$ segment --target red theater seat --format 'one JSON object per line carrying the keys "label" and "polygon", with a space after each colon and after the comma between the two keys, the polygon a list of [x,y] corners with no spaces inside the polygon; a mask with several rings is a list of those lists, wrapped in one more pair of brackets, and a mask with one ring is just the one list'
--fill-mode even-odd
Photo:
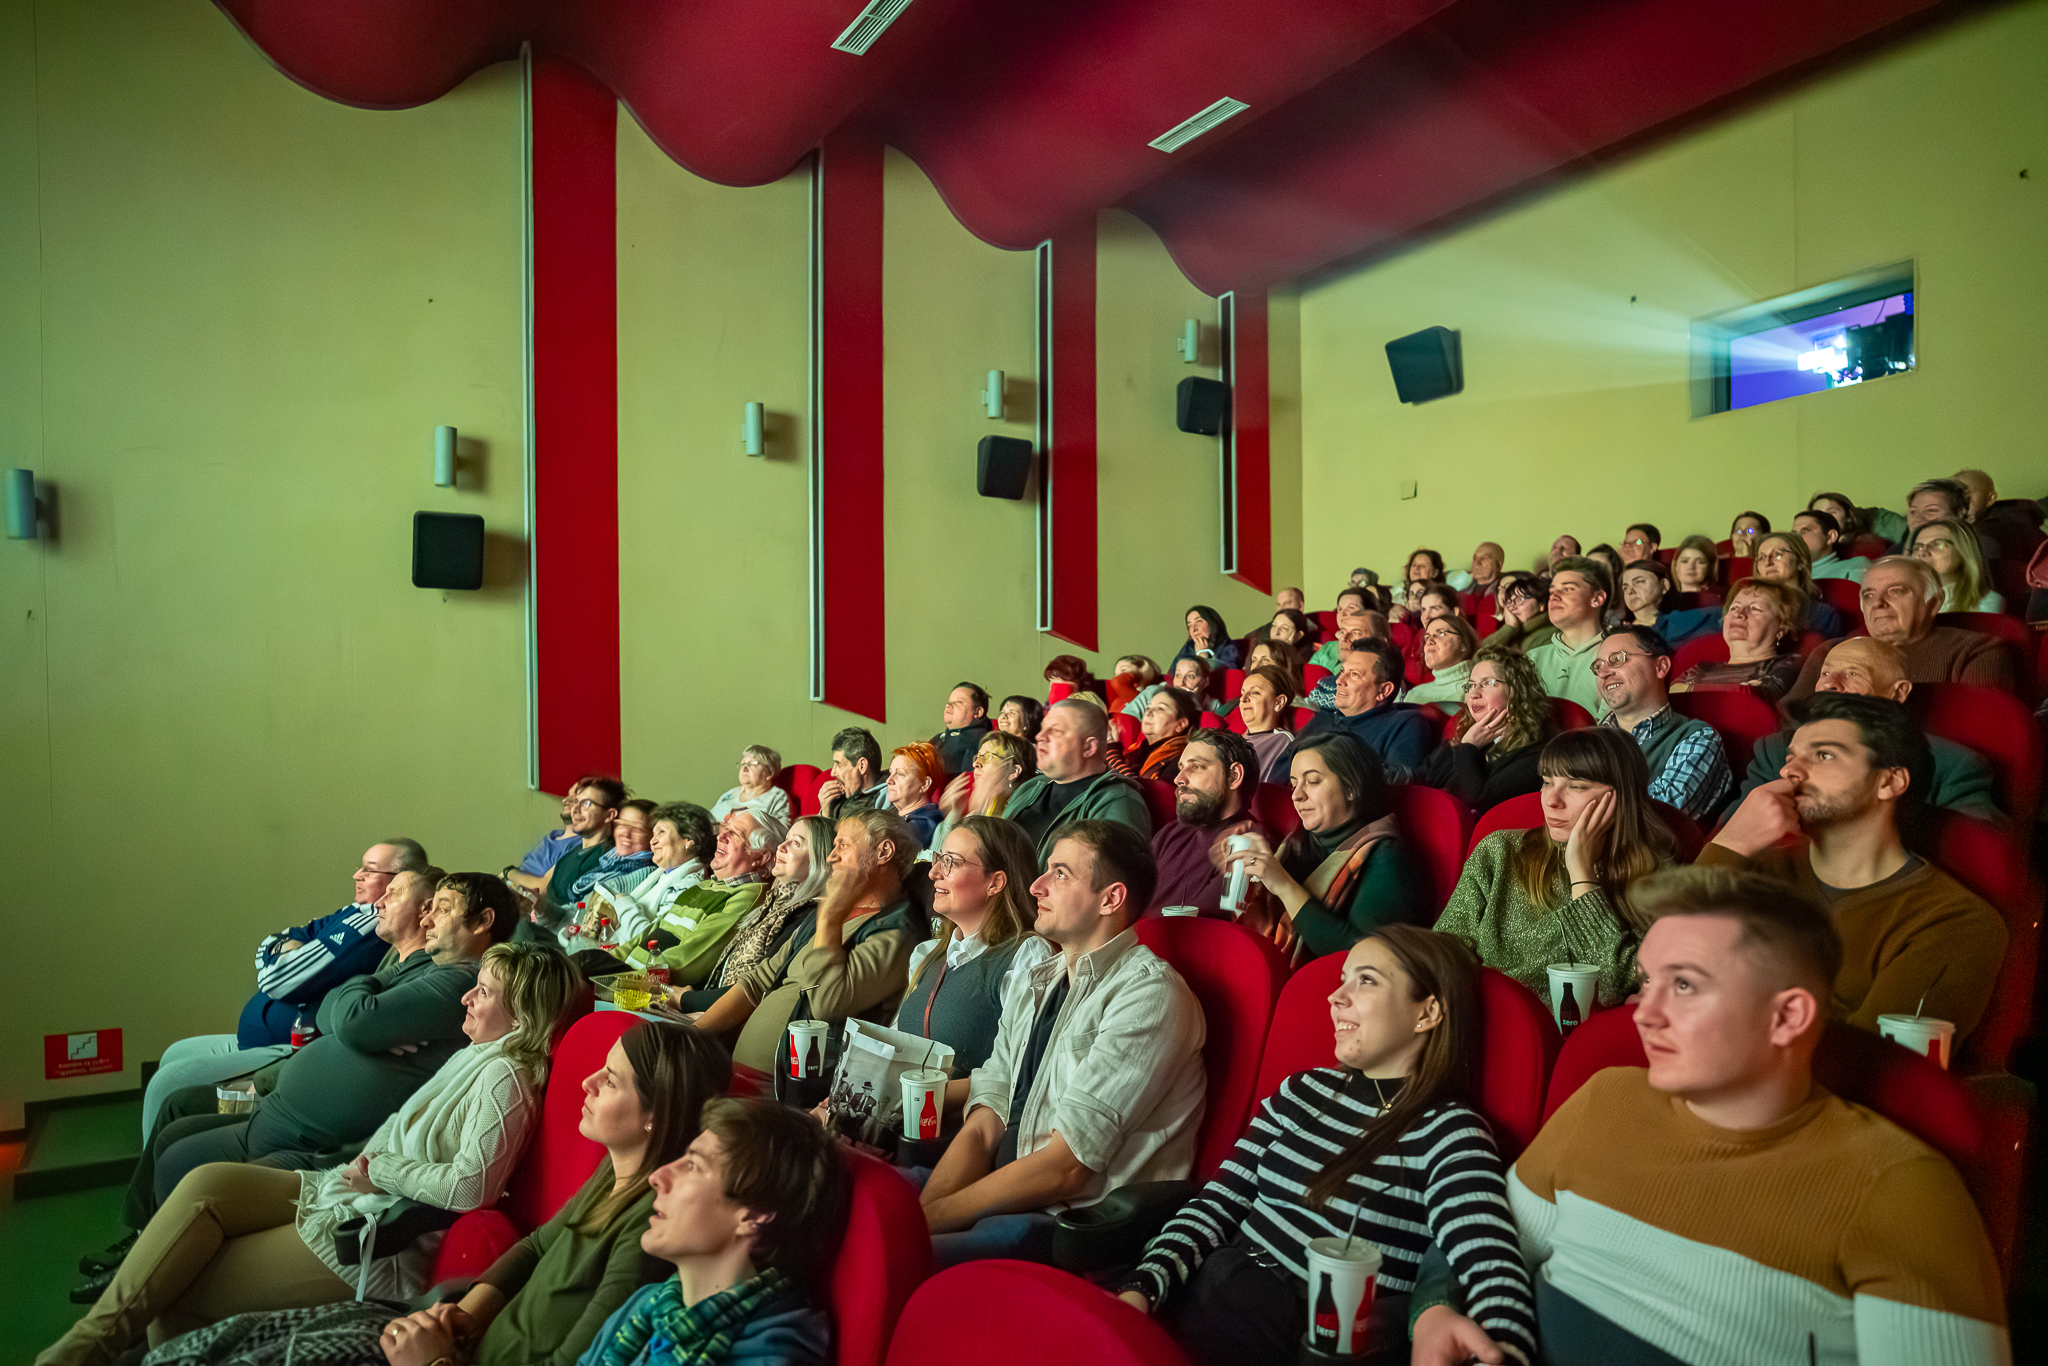
{"label": "red theater seat", "polygon": [[2001,806],[2025,823],[2038,808],[2044,763],[2048,763],[2040,727],[2025,704],[2002,690],[1960,683],[1916,683],[1905,704],[1931,735],[1939,736],[1972,749],[1989,761],[1997,779]]}
{"label": "red theater seat", "polygon": [[1323,639],[1329,639],[1334,635],[1336,628],[1336,613],[1332,610],[1320,610],[1312,613],[1319,627],[1319,636]]}
{"label": "red theater seat", "polygon": [[[1973,1194],[2008,1284],[2014,1269],[2023,1199],[2028,1112],[2019,1105],[1940,1069],[1936,1064],[1873,1034],[1839,1023],[1829,1026],[1814,1057],[1815,1081],[1844,1099],[1875,1111],[1950,1158]],[[1545,1121],[1593,1074],[1608,1067],[1645,1067],[1648,1063],[1634,1022],[1635,1006],[1626,1004],[1596,1012],[1565,1041],[1552,1073],[1543,1113]]]}
{"label": "red theater seat", "polygon": [[1325,678],[1330,677],[1332,670],[1311,663],[1304,666],[1302,674],[1303,687],[1305,695],[1310,692]]}
{"label": "red theater seat", "polygon": [[1110,720],[1119,742],[1126,751],[1134,750],[1143,743],[1142,731],[1138,719],[1119,711],[1110,714]]}
{"label": "red theater seat", "polygon": [[835,1366],[882,1366],[904,1307],[931,1271],[931,1239],[916,1190],[888,1165],[842,1147],[841,1153],[852,1179],[846,1235],[834,1260],[829,1300],[835,1331]]}
{"label": "red theater seat", "polygon": [[2017,1043],[2032,1030],[2040,922],[2043,906],[2042,890],[2029,872],[2024,845],[2004,828],[1954,812],[1936,812],[1931,823],[1933,862],[1997,909],[2007,924],[2008,938],[2006,953],[1988,1009],[1951,1064],[1972,1073],[2004,1070]]}
{"label": "red theater seat", "polygon": [[1724,662],[1729,658],[1729,646],[1719,632],[1691,639],[1674,650],[1670,678],[1675,682],[1696,664]]}
{"label": "red theater seat", "polygon": [[1555,697],[1550,699],[1549,710],[1554,727],[1560,731],[1590,728],[1596,725],[1595,717],[1583,707],[1567,698]]}
{"label": "red theater seat", "polygon": [[791,796],[794,809],[799,816],[816,815],[821,813],[818,790],[830,776],[829,770],[822,770],[808,764],[788,765],[778,772],[775,784]]}
{"label": "red theater seat", "polygon": [[1176,794],[1173,782],[1157,779],[1139,779],[1139,784],[1143,792],[1154,832],[1177,821]]}
{"label": "red theater seat", "polygon": [[1051,1267],[1009,1259],[962,1263],[929,1279],[911,1296],[889,1345],[888,1366],[930,1366],[971,1361],[977,1366],[1043,1366],[1050,1360],[1081,1366],[1188,1366],[1187,1357],[1157,1322],[1088,1281]]}
{"label": "red theater seat", "polygon": [[[1540,1129],[1551,1068],[1558,1055],[1559,1036],[1546,1007],[1528,989],[1494,969],[1484,968],[1479,982],[1482,1016],[1477,1042],[1476,1105],[1492,1124],[1504,1159],[1512,1161]],[[1310,1068],[1335,1066],[1332,1029],[1327,998],[1339,984],[1345,953],[1333,953],[1307,963],[1289,979],[1279,998],[1259,1072],[1253,1105],[1272,1095],[1285,1077]]]}
{"label": "red theater seat", "polygon": [[1205,1115],[1197,1142],[1193,1179],[1200,1183],[1212,1177],[1237,1140],[1249,1118],[1253,1094],[1275,1004],[1289,973],[1287,960],[1269,940],[1229,921],[1211,918],[1157,916],[1136,923],[1137,939],[1180,973],[1203,1008],[1207,1029],[1203,1056],[1208,1085]]}
{"label": "red theater seat", "polygon": [[1212,711],[1204,709],[1201,714],[1199,725],[1199,729],[1223,729],[1225,724],[1221,717]]}
{"label": "red theater seat", "polygon": [[[1486,836],[1503,829],[1531,829],[1543,824],[1541,794],[1524,794],[1501,803],[1480,815],[1469,841],[1467,855]],[[1705,837],[1695,822],[1668,804],[1653,800],[1651,804],[1673,833],[1676,845],[1675,857],[1679,863],[1691,863],[1705,846]]]}
{"label": "red theater seat", "polygon": [[1775,709],[1752,692],[1715,690],[1675,694],[1669,699],[1673,709],[1681,715],[1704,721],[1716,731],[1722,741],[1728,762],[1739,783],[1758,740],[1777,733],[1782,722]]}
{"label": "red theater seat", "polygon": [[1297,734],[1301,733],[1314,719],[1317,714],[1316,709],[1302,706],[1294,709],[1292,718],[1293,722],[1291,729]]}
{"label": "red theater seat", "polygon": [[1461,872],[1473,817],[1461,801],[1440,789],[1414,784],[1399,784],[1392,787],[1395,814],[1423,882],[1433,916],[1446,904]]}
{"label": "red theater seat", "polygon": [[1276,840],[1284,839],[1300,827],[1299,815],[1293,804],[1291,784],[1261,783],[1253,796],[1252,810],[1273,834]]}
{"label": "red theater seat", "polygon": [[1235,701],[1240,694],[1246,674],[1244,669],[1232,668],[1224,670],[1221,695],[1220,700]]}
{"label": "red theater seat", "polygon": [[1857,629],[1861,629],[1860,585],[1853,580],[1842,578],[1825,578],[1814,581],[1821,600],[1837,610],[1845,613],[1854,613],[1857,621]]}
{"label": "red theater seat", "polygon": [[1234,708],[1223,720],[1225,727],[1238,735],[1243,735],[1247,734],[1246,724],[1240,710]]}
{"label": "red theater seat", "polygon": [[2031,698],[2035,695],[2032,663],[2035,646],[2034,633],[2023,621],[2002,613],[1968,612],[1938,613],[1935,624],[1968,630],[1995,637],[2007,643],[2011,650],[2020,682],[2021,695]]}

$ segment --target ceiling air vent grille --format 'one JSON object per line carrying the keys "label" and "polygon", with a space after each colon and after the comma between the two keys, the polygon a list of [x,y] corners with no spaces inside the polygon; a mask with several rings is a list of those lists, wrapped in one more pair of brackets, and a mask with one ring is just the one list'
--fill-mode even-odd
{"label": "ceiling air vent grille", "polygon": [[909,6],[912,0],[872,0],[830,46],[834,49],[856,55],[864,55]]}
{"label": "ceiling air vent grille", "polygon": [[1151,147],[1169,153],[1176,151],[1249,107],[1245,102],[1226,96],[1150,142]]}

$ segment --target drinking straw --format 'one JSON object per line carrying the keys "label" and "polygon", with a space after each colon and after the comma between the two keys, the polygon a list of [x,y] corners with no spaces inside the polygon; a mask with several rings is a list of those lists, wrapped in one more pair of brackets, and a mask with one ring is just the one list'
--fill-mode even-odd
{"label": "drinking straw", "polygon": [[1917,1019],[1921,1017],[1926,997],[1939,982],[1946,969],[1945,961],[1938,969],[1935,976],[1924,990],[1914,1013],[1914,1018]]}

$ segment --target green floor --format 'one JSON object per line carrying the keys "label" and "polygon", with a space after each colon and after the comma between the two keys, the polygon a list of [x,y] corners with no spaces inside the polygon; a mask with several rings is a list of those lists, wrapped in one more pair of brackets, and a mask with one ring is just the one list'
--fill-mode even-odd
{"label": "green floor", "polygon": [[122,1231],[117,1220],[124,1191],[119,1187],[106,1187],[16,1202],[10,1197],[11,1177],[21,1155],[21,1144],[0,1146],[0,1288],[0,1366],[25,1366],[85,1311],[67,1301],[67,1290],[77,1278],[76,1259],[81,1254],[112,1242]]}

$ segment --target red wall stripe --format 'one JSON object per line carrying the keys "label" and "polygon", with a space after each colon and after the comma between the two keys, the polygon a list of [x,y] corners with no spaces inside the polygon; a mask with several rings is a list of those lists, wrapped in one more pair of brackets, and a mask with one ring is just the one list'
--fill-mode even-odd
{"label": "red wall stripe", "polygon": [[820,472],[824,702],[879,721],[886,721],[884,510],[883,154],[879,141],[851,136],[828,137],[819,152],[820,197],[819,388]]}
{"label": "red wall stripe", "polygon": [[1269,336],[1267,299],[1264,292],[1237,292],[1233,297],[1231,346],[1233,366],[1232,414],[1234,433],[1236,496],[1236,571],[1231,577],[1263,593],[1271,593],[1271,534]]}
{"label": "red wall stripe", "polygon": [[621,772],[617,439],[616,218],[616,100],[609,89],[569,61],[537,55],[532,70],[533,361],[536,708],[539,787],[560,794],[585,771]]}
{"label": "red wall stripe", "polygon": [[1082,224],[1052,237],[1051,328],[1051,428],[1046,459],[1050,477],[1051,634],[1092,651],[1098,644],[1097,418],[1096,321],[1097,284],[1097,232],[1092,215]]}

